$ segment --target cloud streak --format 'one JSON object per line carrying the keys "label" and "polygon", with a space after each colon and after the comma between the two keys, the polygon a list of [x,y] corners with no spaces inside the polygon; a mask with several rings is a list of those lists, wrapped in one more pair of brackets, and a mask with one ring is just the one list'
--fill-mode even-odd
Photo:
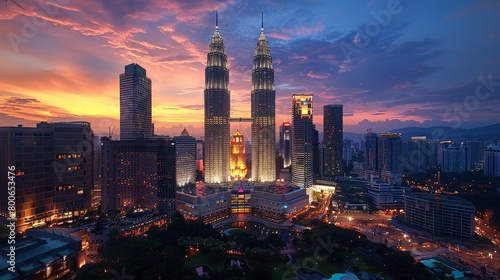
{"label": "cloud streak", "polygon": [[[0,60],[3,64],[0,70],[0,125],[11,125],[58,119],[88,119],[95,123],[95,128],[106,132],[106,126],[119,126],[119,98],[118,77],[125,65],[134,62],[144,67],[153,82],[153,116],[157,133],[171,133],[180,126],[191,125],[195,136],[202,136],[204,74],[209,42],[214,30],[214,10],[220,10],[219,24],[230,66],[231,115],[249,116],[252,65],[255,48],[260,31],[260,12],[264,11],[266,36],[270,44],[275,70],[277,120],[290,119],[291,94],[312,93],[316,110],[315,123],[322,123],[321,108],[324,104],[343,103],[346,113],[344,122],[348,128],[367,125],[365,119],[391,127],[394,118],[405,124],[424,125],[427,120],[443,118],[441,112],[456,102],[461,102],[475,90],[477,75],[493,73],[498,80],[498,32],[494,24],[481,26],[478,17],[487,22],[496,22],[500,6],[491,2],[469,4],[439,3],[439,9],[425,20],[416,12],[426,4],[402,1],[404,9],[400,17],[394,16],[389,24],[358,54],[348,61],[339,47],[342,42],[350,43],[361,38],[352,28],[374,20],[370,12],[386,9],[387,1],[371,1],[365,9],[351,3],[268,1],[243,2],[233,1],[155,1],[135,0],[117,5],[112,1],[70,1],[65,4],[48,5],[58,1],[36,0],[26,5],[26,12],[10,6],[0,15],[0,34],[12,33],[22,36],[27,21],[38,29],[34,35],[19,45],[17,54],[7,38],[0,40]],[[497,96],[480,104],[481,111],[474,111],[471,117],[485,123],[497,118],[500,106]],[[460,35],[471,39],[456,45],[453,30],[459,30],[464,24],[469,27]],[[58,13],[45,12],[48,6]],[[35,22],[46,22],[42,27]]]}

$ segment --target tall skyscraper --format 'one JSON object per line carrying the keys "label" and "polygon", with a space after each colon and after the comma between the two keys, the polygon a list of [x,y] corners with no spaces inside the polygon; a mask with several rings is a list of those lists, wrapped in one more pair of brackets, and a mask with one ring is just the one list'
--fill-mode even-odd
{"label": "tall skyscraper", "polygon": [[371,169],[376,170],[378,169],[377,164],[378,164],[377,155],[377,134],[373,132],[369,129],[365,135],[365,164],[367,169]]}
{"label": "tall skyscraper", "polygon": [[220,183],[227,182],[229,178],[229,168],[230,123],[229,125],[230,109],[229,72],[227,65],[227,57],[222,38],[219,32],[218,21],[218,16],[216,12],[216,24],[214,33],[209,46],[209,52],[207,56],[207,64],[205,72],[204,113],[205,145],[205,183]]}
{"label": "tall skyscraper", "polygon": [[487,176],[500,176],[500,146],[488,146],[484,151],[484,175]]}
{"label": "tall skyscraper", "polygon": [[252,71],[251,112],[252,120],[252,178],[258,182],[270,182],[275,181],[276,177],[275,170],[275,92],[274,81],[274,70],[272,64],[272,59],[268,42],[264,34],[263,19],[262,19],[261,32],[257,44],[254,57],[254,63]]}
{"label": "tall skyscraper", "polygon": [[380,134],[377,140],[377,157],[378,163],[377,165],[379,170],[387,170],[392,172],[397,173],[401,172],[401,161],[402,149],[401,134],[393,133]]}
{"label": "tall skyscraper", "polygon": [[284,167],[287,168],[291,165],[291,124],[285,120],[280,127],[279,148],[280,154],[282,155],[284,163]]}
{"label": "tall skyscraper", "polygon": [[174,136],[174,141],[176,145],[176,180],[179,187],[190,184],[194,184],[196,181],[196,155],[197,151],[196,144],[196,139],[189,135],[188,131],[184,128],[180,136]]}
{"label": "tall skyscraper", "polygon": [[457,173],[465,171],[465,164],[464,160],[465,158],[464,153],[465,155],[465,150],[461,148],[458,143],[454,143],[443,150],[443,155],[442,172],[455,172]]}
{"label": "tall skyscraper", "polygon": [[401,164],[402,168],[401,171],[405,173],[410,172],[426,172],[431,167],[437,167],[437,141],[428,141],[426,136],[412,136],[410,140],[402,140],[402,153]]}
{"label": "tall skyscraper", "polygon": [[125,72],[120,75],[120,139],[135,139],[152,135],[152,95],[151,88],[152,84],[151,79],[146,76],[146,70],[137,64],[133,63],[125,66]]}
{"label": "tall skyscraper", "polygon": [[452,146],[452,141],[448,140],[444,140],[446,141],[442,141],[437,144],[437,165],[442,168],[443,168],[444,158],[444,150],[446,150],[451,144]]}
{"label": "tall skyscraper", "polygon": [[313,136],[312,141],[313,164],[313,176],[314,180],[321,178],[322,173],[320,173],[322,168],[320,168],[320,162],[324,161],[320,158],[319,137],[319,131],[317,130],[315,125],[313,123],[312,136]]}
{"label": "tall skyscraper", "polygon": [[484,158],[483,147],[483,141],[473,140],[471,141],[466,141],[461,144],[461,148],[466,150],[465,151],[464,155],[465,157],[463,161],[465,162],[465,171],[474,171],[478,170],[478,165],[482,162]]}
{"label": "tall skyscraper", "polygon": [[324,167],[324,176],[338,176],[343,174],[343,162],[342,158],[343,150],[343,105],[339,104],[334,104],[332,105],[325,105],[323,108],[323,115],[324,129],[323,142],[325,146]]}
{"label": "tall skyscraper", "polygon": [[230,175],[231,179],[235,179],[239,180],[245,178],[247,172],[246,161],[245,144],[243,135],[237,130],[233,136],[231,140],[230,149]]}
{"label": "tall skyscraper", "polygon": [[313,186],[313,131],[314,127],[313,122],[313,95],[309,94],[303,94],[299,95],[292,95],[292,179],[291,184],[295,186],[308,188]]}
{"label": "tall skyscraper", "polygon": [[[0,127],[0,166],[5,172],[0,173],[0,179],[4,182],[9,182],[7,171],[7,167],[14,166],[16,194],[17,194],[15,207],[16,227],[16,232],[23,232],[30,228],[41,226],[57,221],[67,220],[84,214],[90,209],[91,193],[93,186],[94,158],[93,147],[94,136],[90,124],[86,122],[72,122],[68,123],[38,123],[36,127]],[[5,218],[9,217],[7,183],[0,186],[0,223],[4,222]]]}

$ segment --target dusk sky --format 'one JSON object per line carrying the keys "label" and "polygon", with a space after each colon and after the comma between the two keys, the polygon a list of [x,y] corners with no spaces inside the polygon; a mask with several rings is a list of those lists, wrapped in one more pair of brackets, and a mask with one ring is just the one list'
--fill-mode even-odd
{"label": "dusk sky", "polygon": [[[276,99],[276,123],[291,119],[291,94],[314,94],[314,120],[321,132],[323,104],[344,104],[344,131],[362,133],[371,127],[375,133],[411,126],[453,125],[462,120],[461,128],[476,127],[500,122],[500,1],[396,1],[390,0],[352,1],[189,1],[137,0],[133,1],[17,0],[26,10],[21,9],[11,2],[0,6],[0,126],[32,126],[41,121],[90,121],[96,134],[103,135],[113,126],[115,135],[119,135],[119,76],[127,64],[137,63],[144,67],[153,84],[153,120],[156,134],[179,135],[184,127],[194,136],[203,136],[203,97],[206,56],[215,25],[215,10],[219,10],[219,25],[229,62],[232,117],[250,117],[251,70],[263,12],[265,30],[271,49],[275,71]],[[241,129],[251,131],[246,122]]]}

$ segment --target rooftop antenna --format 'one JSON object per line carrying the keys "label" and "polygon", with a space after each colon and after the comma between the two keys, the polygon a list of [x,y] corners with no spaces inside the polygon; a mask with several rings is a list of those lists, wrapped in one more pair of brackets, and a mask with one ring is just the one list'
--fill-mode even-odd
{"label": "rooftop antenna", "polygon": [[264,30],[264,23],[263,16],[263,12],[262,12],[261,27],[261,31],[263,34]]}
{"label": "rooftop antenna", "polygon": [[218,29],[218,12],[216,9],[216,29]]}
{"label": "rooftop antenna", "polygon": [[9,1],[13,3],[23,10],[25,10],[25,8],[24,8],[14,0],[5,0],[5,5],[7,8],[7,2]]}

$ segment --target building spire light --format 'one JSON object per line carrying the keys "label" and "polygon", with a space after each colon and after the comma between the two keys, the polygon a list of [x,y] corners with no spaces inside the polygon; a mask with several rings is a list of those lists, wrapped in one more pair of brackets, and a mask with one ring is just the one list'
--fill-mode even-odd
{"label": "building spire light", "polygon": [[218,24],[218,12],[216,9],[216,25],[215,23],[216,26],[217,31],[219,27]]}
{"label": "building spire light", "polygon": [[264,31],[264,23],[263,16],[263,12],[262,12],[261,27],[261,33],[265,32]]}

